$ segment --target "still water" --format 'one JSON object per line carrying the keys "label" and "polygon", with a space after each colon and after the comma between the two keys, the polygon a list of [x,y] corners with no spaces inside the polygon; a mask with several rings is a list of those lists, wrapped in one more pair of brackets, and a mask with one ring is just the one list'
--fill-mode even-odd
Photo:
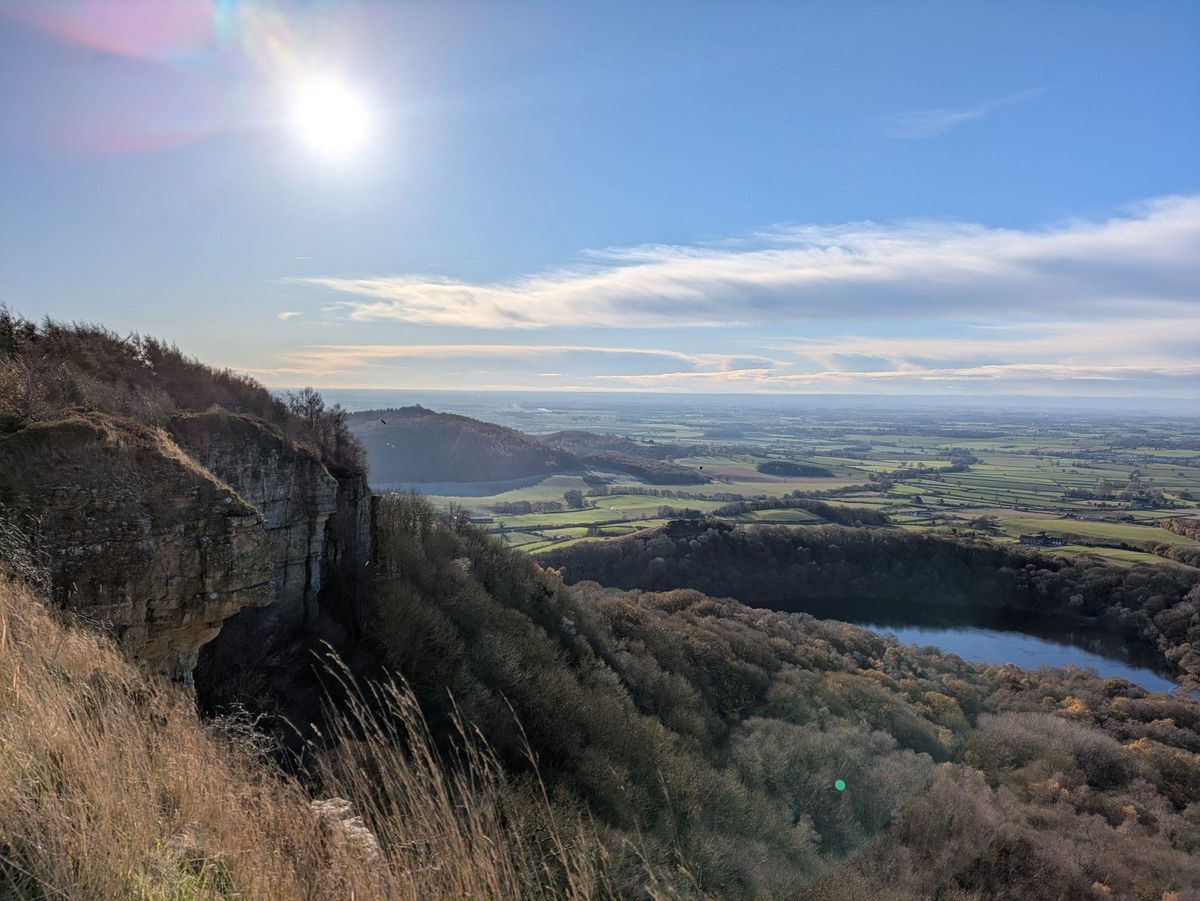
{"label": "still water", "polygon": [[1035,669],[1042,666],[1087,668],[1094,669],[1101,678],[1121,677],[1150,691],[1170,692],[1175,686],[1173,682],[1150,668],[1090,651],[1074,645],[1017,632],[973,627],[890,626],[863,622],[856,625],[895,636],[902,644],[931,645],[970,661],[994,664],[1010,663],[1025,669]]}
{"label": "still water", "polygon": [[1121,677],[1148,690],[1170,692],[1176,684],[1156,666],[1152,650],[1133,648],[1120,636],[1107,631],[1054,623],[1026,616],[990,611],[971,612],[956,608],[875,599],[841,600],[807,599],[794,607],[822,618],[837,619],[895,637],[902,643],[936,647],[969,661],[1000,665],[1010,663],[1028,670],[1043,666],[1091,668],[1102,678]]}

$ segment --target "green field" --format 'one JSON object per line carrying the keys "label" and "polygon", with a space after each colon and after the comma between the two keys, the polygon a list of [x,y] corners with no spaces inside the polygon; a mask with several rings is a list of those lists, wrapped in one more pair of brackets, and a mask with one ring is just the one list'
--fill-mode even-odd
{"label": "green field", "polygon": [[1001,519],[1001,528],[1007,533],[1012,535],[1045,532],[1049,535],[1090,539],[1101,542],[1122,543],[1138,546],[1149,544],[1164,544],[1180,546],[1196,545],[1195,541],[1154,526],[1134,524],[1052,519],[1015,519]]}
{"label": "green field", "polygon": [[1145,552],[1113,548],[1074,544],[1070,544],[1057,548],[1051,548],[1045,549],[1047,553],[1062,556],[1072,556],[1085,555],[1099,557],[1106,560],[1120,564],[1145,563],[1163,563],[1163,558]]}
{"label": "green field", "polygon": [[[568,542],[618,535],[663,521],[661,507],[708,513],[730,501],[778,498],[797,492],[834,504],[888,513],[897,527],[974,534],[1003,541],[1042,531],[1074,542],[1053,553],[1091,553],[1121,562],[1163,560],[1142,550],[1157,545],[1183,546],[1197,543],[1153,525],[1166,517],[1200,517],[1200,420],[1195,416],[976,413],[968,415],[921,411],[808,410],[716,401],[673,405],[665,398],[660,404],[600,401],[536,413],[470,409],[463,412],[535,433],[577,428],[676,445],[681,451],[671,462],[703,474],[709,481],[691,485],[649,485],[626,473],[599,472],[554,475],[530,485],[490,487],[490,492],[430,493],[437,505],[455,504],[492,519],[487,527],[512,545],[536,552]],[[585,493],[585,509],[506,514],[492,510],[496,504],[561,502],[569,489]],[[787,459],[828,469],[830,477],[778,477],[758,472],[760,463]],[[739,518],[745,523],[810,524],[821,520],[804,510],[758,510]]]}

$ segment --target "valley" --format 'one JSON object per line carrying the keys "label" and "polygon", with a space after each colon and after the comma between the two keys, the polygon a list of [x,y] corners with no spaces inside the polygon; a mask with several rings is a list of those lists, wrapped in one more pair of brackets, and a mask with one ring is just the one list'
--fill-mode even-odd
{"label": "valley", "polygon": [[[89,897],[738,898],[1187,896],[1198,891],[1200,592],[1196,568],[1168,557],[1191,550],[1197,531],[1184,486],[1153,467],[1093,499],[1055,482],[1059,471],[1113,467],[1126,448],[1104,420],[1071,425],[1072,454],[1017,445],[992,414],[801,413],[712,400],[704,417],[654,397],[565,405],[535,433],[411,403],[351,411],[311,387],[274,394],[250,378],[207,366],[152,338],[117,335],[97,326],[28,322],[0,309],[0,748],[0,891],[0,895]],[[1041,470],[1077,509],[1117,514],[1116,519],[1065,519],[1066,505],[955,500],[981,464],[1012,473]],[[1023,530],[1061,521],[1090,526],[1085,554]],[[1145,434],[1138,448],[1188,450],[1192,426],[1179,420],[1169,448]],[[575,427],[606,416],[622,434]],[[1137,528],[1163,540],[1130,550]],[[1158,427],[1146,417],[1121,420],[1121,429]],[[456,494],[420,496],[432,485],[454,485]],[[1041,422],[1042,441],[1066,426]],[[1170,457],[1186,477],[1192,458]]]}
{"label": "valley", "polygon": [[[1200,563],[1200,542],[1158,526],[1162,521],[1200,517],[1200,417],[1169,412],[988,410],[935,406],[912,399],[840,405],[833,400],[707,397],[704,402],[661,396],[522,396],[444,393],[419,397],[440,409],[483,419],[536,437],[582,429],[649,448],[669,447],[667,462],[704,480],[686,483],[647,479],[606,466],[602,458],[513,484],[462,481],[455,484],[411,482],[393,487],[422,491],[438,504],[465,506],[506,543],[534,554],[590,538],[619,536],[662,524],[680,515],[710,514],[733,501],[778,499],[794,493],[887,515],[896,528],[983,537],[1002,543],[1018,543],[1024,534],[1053,554],[1090,554],[1118,563]],[[723,517],[744,523],[821,523],[821,517],[802,510],[766,508]],[[409,397],[395,392],[330,393],[351,408]],[[824,470],[829,475],[785,475],[769,471],[788,466]],[[569,490],[583,494],[583,507],[571,509],[561,502]],[[506,513],[525,502],[544,509]]]}
{"label": "valley", "polygon": [[1200,2],[490,3],[362,0],[0,0],[0,901],[1200,901]]}
{"label": "valley", "polygon": [[[557,471],[505,482],[375,484],[376,488],[423,492],[440,509],[459,512],[507,545],[558,566],[588,556],[594,543],[653,536],[678,520],[796,530],[796,540],[822,526],[869,527],[1088,561],[1095,566],[1166,568],[1195,574],[1200,555],[1195,526],[1200,522],[1200,423],[1198,419],[1114,412],[1068,413],[940,409],[879,401],[858,410],[824,409],[804,398],[743,403],[711,397],[706,407],[668,397],[546,398],[520,401],[448,394],[438,398],[443,405],[495,418],[495,424],[418,408],[422,422],[454,423],[455,433],[439,445],[442,457],[485,433],[494,444],[477,462],[489,473],[494,460],[511,460],[544,442],[532,468],[553,460]],[[923,605],[920,596],[881,598],[845,596],[830,604],[797,586],[794,597],[769,589],[678,578],[667,582],[621,581],[610,569],[597,569],[585,577],[631,588],[692,587],[743,601],[857,623],[982,663],[1089,667],[1101,675],[1121,675],[1150,690],[1170,691],[1179,672],[1154,648],[1109,622],[965,605]],[[656,477],[653,483],[590,453],[599,447],[654,461],[694,475],[696,481]],[[387,462],[399,446],[412,446],[410,433],[384,449],[366,433],[369,456]],[[408,413],[386,410],[352,414],[350,423],[398,422]]]}

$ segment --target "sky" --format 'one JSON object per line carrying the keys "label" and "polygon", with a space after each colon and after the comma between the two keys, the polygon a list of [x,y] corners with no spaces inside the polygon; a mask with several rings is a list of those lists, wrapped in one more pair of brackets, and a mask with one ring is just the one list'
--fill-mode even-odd
{"label": "sky", "polygon": [[27,317],[85,320],[168,339],[207,362],[246,371],[273,387],[798,393],[1156,397],[1200,400],[1200,4],[1193,2],[835,2],[775,3],[236,2],[232,0],[0,0],[0,301]]}

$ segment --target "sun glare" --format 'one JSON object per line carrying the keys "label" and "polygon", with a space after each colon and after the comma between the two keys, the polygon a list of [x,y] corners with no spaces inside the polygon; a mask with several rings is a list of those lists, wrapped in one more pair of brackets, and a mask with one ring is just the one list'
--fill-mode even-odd
{"label": "sun glare", "polygon": [[364,101],[343,83],[333,79],[317,79],[302,84],[295,97],[293,119],[301,138],[308,147],[319,154],[332,157],[343,156],[365,143],[369,130],[369,115]]}

